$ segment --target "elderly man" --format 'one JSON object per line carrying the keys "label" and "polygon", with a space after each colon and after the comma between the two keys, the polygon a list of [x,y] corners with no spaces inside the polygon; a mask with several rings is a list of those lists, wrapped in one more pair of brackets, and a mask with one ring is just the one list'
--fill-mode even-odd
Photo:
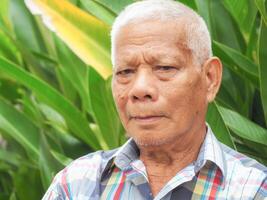
{"label": "elderly man", "polygon": [[157,199],[170,200],[179,199],[183,200],[192,199],[267,199],[267,169],[255,161],[233,150],[218,142],[205,120],[208,103],[214,99],[219,88],[222,74],[222,65],[218,57],[212,57],[210,35],[202,18],[193,11],[182,4],[171,0],[148,0],[135,3],[127,7],[117,18],[112,27],[112,55],[114,70],[112,85],[113,94],[121,120],[130,139],[120,148],[110,151],[99,151],[85,156],[75,161],[57,175],[43,199],[55,199],[59,200],[68,199],[78,200],[93,199],[117,199],[128,200]]}

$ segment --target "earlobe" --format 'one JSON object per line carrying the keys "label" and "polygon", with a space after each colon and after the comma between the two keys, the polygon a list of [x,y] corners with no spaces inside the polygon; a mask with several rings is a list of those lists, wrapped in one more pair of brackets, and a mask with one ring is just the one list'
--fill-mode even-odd
{"label": "earlobe", "polygon": [[219,89],[221,83],[222,75],[222,64],[219,58],[217,57],[210,57],[205,63],[203,67],[204,67],[205,75],[206,79],[207,93],[207,101],[210,102],[214,100]]}

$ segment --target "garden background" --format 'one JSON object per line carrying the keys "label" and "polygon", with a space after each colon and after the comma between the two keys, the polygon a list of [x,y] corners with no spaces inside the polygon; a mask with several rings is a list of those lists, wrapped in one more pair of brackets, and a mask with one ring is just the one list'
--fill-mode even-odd
{"label": "garden background", "polygon": [[[117,114],[113,101],[110,86],[112,67],[110,59],[110,27],[115,17],[131,0],[0,0],[0,200],[4,199],[35,200],[41,198],[55,174],[74,159],[93,151],[101,149],[109,149],[117,147],[125,142],[124,131]],[[221,142],[267,165],[267,25],[266,1],[262,0],[180,0],[195,10],[205,19],[213,39],[213,48],[214,54],[222,59],[224,67],[222,86],[216,99],[209,107],[207,120]]]}

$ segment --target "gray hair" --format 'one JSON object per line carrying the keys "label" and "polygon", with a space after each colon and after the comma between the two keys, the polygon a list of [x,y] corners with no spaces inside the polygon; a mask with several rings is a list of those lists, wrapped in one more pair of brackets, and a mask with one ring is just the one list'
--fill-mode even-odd
{"label": "gray hair", "polygon": [[145,20],[160,20],[164,21],[169,20],[178,20],[182,17],[185,16],[189,18],[189,22],[185,24],[185,32],[186,36],[185,39],[185,43],[200,64],[204,63],[206,59],[212,56],[211,41],[210,35],[208,29],[204,20],[194,11],[181,3],[171,0],[146,0],[132,3],[124,9],[117,17],[114,22],[112,26],[111,35],[111,42],[112,46],[111,53],[111,57],[113,66],[114,66],[115,54],[115,43],[116,37],[121,28],[126,25],[130,23],[136,23]]}

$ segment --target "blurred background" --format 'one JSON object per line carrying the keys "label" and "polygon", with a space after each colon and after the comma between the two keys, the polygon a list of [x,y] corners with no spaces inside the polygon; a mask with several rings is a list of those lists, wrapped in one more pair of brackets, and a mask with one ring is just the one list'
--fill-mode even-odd
{"label": "blurred background", "polygon": [[[74,159],[96,150],[116,148],[125,142],[124,130],[117,115],[112,96],[110,86],[112,67],[110,59],[110,28],[115,17],[125,6],[133,2],[131,0],[0,0],[0,199],[21,200],[40,199],[51,182],[54,175]],[[266,7],[267,3],[263,0],[182,0],[182,2],[196,11],[205,19],[213,39],[213,53],[222,59],[224,67],[222,86],[216,99],[209,107],[207,120],[220,141],[233,148],[267,165],[267,16]]]}

